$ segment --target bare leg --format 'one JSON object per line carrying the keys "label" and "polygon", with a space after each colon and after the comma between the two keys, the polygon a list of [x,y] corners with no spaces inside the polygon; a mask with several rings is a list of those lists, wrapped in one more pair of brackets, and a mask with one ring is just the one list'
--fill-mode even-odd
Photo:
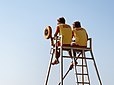
{"label": "bare leg", "polygon": [[52,65],[58,64],[59,62],[59,60],[58,60],[60,56],[60,51],[54,50],[55,55],[55,59],[53,63],[52,61]]}

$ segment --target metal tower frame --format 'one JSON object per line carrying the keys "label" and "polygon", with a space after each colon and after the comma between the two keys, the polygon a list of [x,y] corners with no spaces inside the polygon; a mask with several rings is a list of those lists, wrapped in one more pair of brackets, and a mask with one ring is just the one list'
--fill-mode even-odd
{"label": "metal tower frame", "polygon": [[[46,78],[45,83],[44,85],[48,85],[49,74],[50,74],[52,64],[51,66],[51,64],[53,59],[54,51],[55,50],[56,50],[60,49],[60,83],[56,85],[64,85],[63,79],[64,81],[64,79],[72,68],[74,68],[75,77],[76,83],[76,85],[86,85],[84,84],[88,85],[92,85],[90,83],[89,73],[88,71],[87,60],[91,60],[93,61],[97,76],[98,77],[99,85],[102,85],[102,83],[98,70],[94,57],[92,50],[92,38],[90,38],[88,39],[89,45],[87,48],[79,47],[63,46],[62,45],[57,49],[57,48],[56,46],[51,48],[50,55],[51,53],[51,56],[49,64]],[[64,76],[63,73],[63,58],[67,58],[72,59],[73,65],[74,66],[70,66],[70,67],[66,74]],[[64,56],[63,53],[63,51],[67,51],[65,50],[69,50],[71,51],[73,56],[72,57],[68,56]],[[87,58],[85,53],[89,51],[90,52],[90,56],[88,57]],[[76,61],[79,60],[81,61],[81,64],[76,64]],[[81,72],[79,74],[78,70],[78,66],[79,67],[81,68]],[[57,43],[57,40],[61,40],[59,39],[63,37],[60,37],[58,39],[58,36],[55,40]],[[78,54],[77,53],[75,57],[73,51],[76,50],[74,51],[79,53]],[[81,79],[80,81],[79,77],[80,75]],[[87,78],[85,81],[85,77]]]}

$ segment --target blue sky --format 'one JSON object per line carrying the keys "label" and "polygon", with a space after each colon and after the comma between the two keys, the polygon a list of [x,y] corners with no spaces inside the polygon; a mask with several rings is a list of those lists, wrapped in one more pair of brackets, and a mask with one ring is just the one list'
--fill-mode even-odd
{"label": "blue sky", "polygon": [[[114,33],[114,9],[113,11],[114,5],[113,6],[114,1],[112,0],[59,0],[47,0],[49,1],[43,0],[0,0],[0,85],[43,85],[44,83],[45,78],[50,57],[49,51],[51,47],[50,45],[50,41],[44,39],[43,32],[46,26],[49,25],[53,28],[53,33],[54,33],[56,25],[57,25],[56,19],[62,16],[66,17],[66,21],[70,26],[74,21],[78,20],[82,23],[82,27],[85,27],[89,35],[93,40],[93,50],[97,64],[101,77],[103,84],[104,85],[113,85],[114,68],[113,65],[114,55],[113,51],[114,45],[113,46],[114,41],[114,37],[113,39]],[[54,67],[53,67],[49,82],[50,85],[56,85],[59,81],[59,65],[58,65]],[[65,83],[68,85],[75,85],[74,82],[74,77],[73,70],[69,75],[69,77],[65,79]],[[94,73],[94,69],[91,69],[92,75],[91,80],[93,85],[97,85]],[[88,64],[91,68],[92,64],[92,63]],[[67,65],[66,68],[64,69],[67,69]]]}

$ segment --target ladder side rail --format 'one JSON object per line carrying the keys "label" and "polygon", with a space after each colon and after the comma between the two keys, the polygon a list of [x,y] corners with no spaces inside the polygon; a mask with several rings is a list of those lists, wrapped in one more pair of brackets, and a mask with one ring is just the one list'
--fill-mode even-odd
{"label": "ladder side rail", "polygon": [[84,54],[85,60],[84,58],[85,61],[87,74],[88,79],[89,83],[89,85],[90,85],[90,80],[88,68],[86,56],[85,51]]}
{"label": "ladder side rail", "polygon": [[[83,66],[81,65],[76,65],[77,69],[76,67],[77,71],[76,69],[77,74],[76,72],[77,80],[77,84],[80,85],[79,79],[79,75],[80,73],[78,71],[78,67],[82,66],[81,67]],[[79,54],[76,53],[76,60],[78,60],[82,54],[82,52],[81,50]],[[78,63],[77,62],[77,64],[78,64]]]}
{"label": "ladder side rail", "polygon": [[[88,50],[91,50],[92,47],[92,41],[91,41],[91,38],[88,39],[89,42],[89,47],[86,49],[85,48],[73,48],[78,50],[79,49],[79,50],[82,50],[82,58],[81,59],[82,59],[82,80],[81,80],[82,82],[77,82],[77,84],[81,83],[83,85],[86,83],[84,82],[84,60],[85,60],[87,66],[86,57],[85,57],[85,50],[89,51]],[[86,84],[89,84],[90,85],[90,79],[89,79],[88,68],[85,69],[87,70],[87,74],[88,74],[88,81],[89,81],[89,83]],[[79,55],[77,59],[79,58]],[[78,76],[77,76],[77,79],[78,79]],[[89,49],[88,49],[89,48]],[[85,49],[85,50],[84,49]],[[78,81],[78,80],[77,81]]]}
{"label": "ladder side rail", "polygon": [[[77,70],[76,65],[76,58],[75,60],[76,56],[74,56],[74,52],[72,48],[71,49],[72,59],[74,65],[74,69],[75,79],[75,81],[79,82],[78,81]],[[79,85],[78,83],[76,84]]]}

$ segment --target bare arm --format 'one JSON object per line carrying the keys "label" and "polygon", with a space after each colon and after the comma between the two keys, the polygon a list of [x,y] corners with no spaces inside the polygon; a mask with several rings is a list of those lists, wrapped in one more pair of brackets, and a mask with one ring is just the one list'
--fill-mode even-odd
{"label": "bare arm", "polygon": [[58,35],[59,31],[59,26],[57,26],[56,29],[54,36],[54,37]]}

